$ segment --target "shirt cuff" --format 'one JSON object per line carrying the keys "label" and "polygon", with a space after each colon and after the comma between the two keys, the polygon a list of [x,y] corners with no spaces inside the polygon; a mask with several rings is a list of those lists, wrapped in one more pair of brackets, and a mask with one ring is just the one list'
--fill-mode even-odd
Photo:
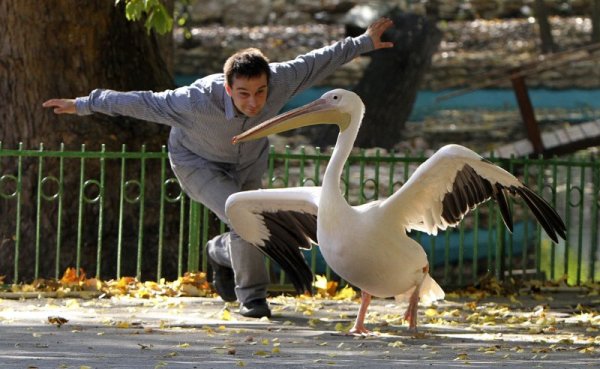
{"label": "shirt cuff", "polygon": [[90,107],[90,101],[89,97],[85,96],[87,97],[77,97],[75,100],[75,104],[76,114],[79,115],[89,115],[93,114],[93,113]]}
{"label": "shirt cuff", "polygon": [[359,49],[361,54],[372,51],[374,50],[374,46],[373,41],[369,35],[365,33],[355,38],[359,46]]}

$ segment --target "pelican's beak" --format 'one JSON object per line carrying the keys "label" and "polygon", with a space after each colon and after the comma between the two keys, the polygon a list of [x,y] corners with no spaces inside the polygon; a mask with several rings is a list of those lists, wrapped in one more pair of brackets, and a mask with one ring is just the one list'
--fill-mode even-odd
{"label": "pelican's beak", "polygon": [[341,112],[336,105],[331,104],[328,100],[321,98],[310,103],[279,115],[264,122],[232,138],[233,144],[265,137],[274,134],[291,130],[297,128],[311,125],[322,124],[338,124],[341,132],[350,124],[350,114],[345,112]]}

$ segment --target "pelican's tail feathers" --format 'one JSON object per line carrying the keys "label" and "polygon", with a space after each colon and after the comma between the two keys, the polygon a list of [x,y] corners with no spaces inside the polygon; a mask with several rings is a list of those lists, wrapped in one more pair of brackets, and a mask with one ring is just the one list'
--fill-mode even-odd
{"label": "pelican's tail feathers", "polygon": [[420,301],[423,305],[429,305],[435,301],[444,299],[445,295],[444,291],[434,279],[428,274],[426,274],[421,287],[419,295]]}
{"label": "pelican's tail feathers", "polygon": [[[435,301],[444,299],[445,295],[444,291],[434,279],[427,273],[423,279],[419,293],[420,304],[421,303],[425,306],[429,305]],[[403,293],[395,296],[394,297],[397,302],[409,302],[410,298],[414,291],[416,287],[413,287]]]}

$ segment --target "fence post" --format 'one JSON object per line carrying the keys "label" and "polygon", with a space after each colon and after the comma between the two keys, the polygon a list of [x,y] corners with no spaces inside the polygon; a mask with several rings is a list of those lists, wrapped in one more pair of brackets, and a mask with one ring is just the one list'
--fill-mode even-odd
{"label": "fence post", "polygon": [[[16,216],[15,243],[14,271],[14,283],[18,283],[19,271],[19,258],[21,239],[20,235],[21,231],[21,216],[22,206],[21,202],[22,184],[22,168],[23,164],[21,155],[19,155],[17,167],[16,190],[16,199],[17,203]],[[20,142],[18,148],[20,154],[23,150],[23,144],[24,143]]]}
{"label": "fence post", "polygon": [[[44,168],[43,163],[44,158],[42,154],[38,159],[38,170],[37,183],[36,206],[36,217],[35,240],[35,258],[34,275],[34,279],[39,279],[40,248],[41,226],[41,214],[42,192],[42,188],[43,172]],[[39,151],[41,154],[44,150],[43,143],[40,143]]]}
{"label": "fence post", "polygon": [[188,251],[188,255],[187,272],[195,272],[199,270],[200,230],[201,206],[198,202],[191,200],[190,203],[189,236]]}

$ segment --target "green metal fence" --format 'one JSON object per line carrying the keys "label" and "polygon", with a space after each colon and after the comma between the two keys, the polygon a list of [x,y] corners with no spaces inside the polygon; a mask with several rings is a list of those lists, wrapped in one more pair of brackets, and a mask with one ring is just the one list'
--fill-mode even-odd
{"label": "green metal fence", "polygon": [[[42,144],[38,150],[6,149],[0,143],[0,213],[2,217],[0,275],[6,275],[6,281],[20,282],[38,278],[58,278],[67,267],[82,268],[88,274],[105,280],[128,275],[143,280],[173,279],[187,271],[207,270],[203,246],[209,238],[226,230],[224,226],[203,206],[190,200],[181,190],[170,169],[166,149],[148,153],[144,147],[137,151],[129,151],[124,145],[120,151],[107,151],[103,145],[99,151],[88,151],[84,145],[78,150],[45,150]],[[599,234],[600,170],[595,156],[546,159],[490,159],[512,172],[551,203],[563,217],[568,229],[568,240],[556,244],[550,241],[527,208],[519,201],[511,202],[516,230],[512,235],[505,228],[495,203],[486,203],[464,219],[459,228],[446,231],[435,237],[424,234],[413,233],[427,251],[433,275],[445,286],[462,286],[474,283],[484,274],[505,278],[561,278],[566,275],[570,283],[579,284],[600,280]],[[359,204],[388,196],[402,185],[425,157],[363,149],[350,157],[343,175],[344,193],[351,204]],[[265,187],[320,185],[329,155],[318,150],[276,151],[272,147]],[[318,248],[314,248],[305,254],[314,272],[335,278],[320,256]],[[270,263],[274,284],[288,286],[285,275]]]}

